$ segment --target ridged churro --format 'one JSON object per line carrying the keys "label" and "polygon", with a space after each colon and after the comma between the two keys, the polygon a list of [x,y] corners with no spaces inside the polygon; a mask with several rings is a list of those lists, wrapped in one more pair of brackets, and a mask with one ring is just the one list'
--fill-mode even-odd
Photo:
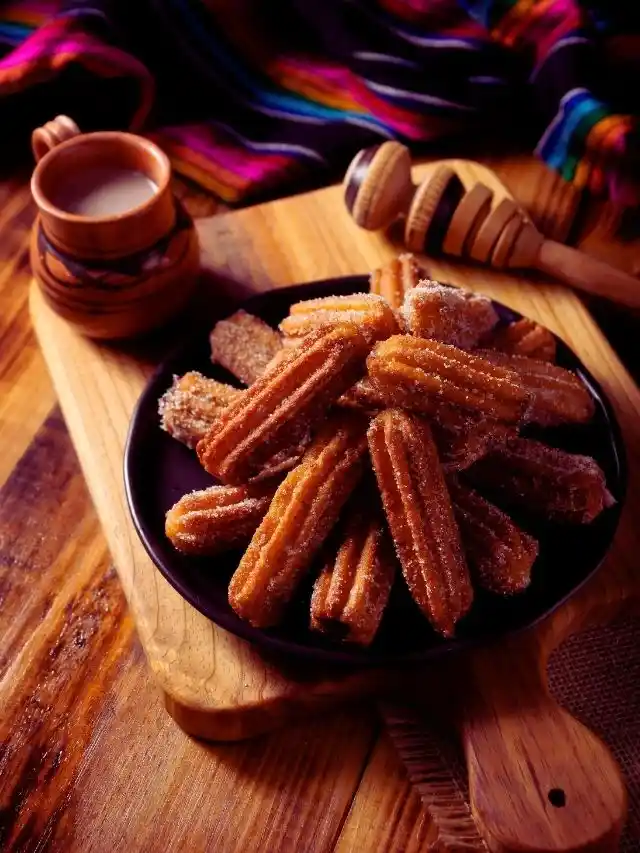
{"label": "ridged churro", "polygon": [[499,318],[489,298],[435,281],[425,280],[419,282],[418,286],[407,291],[401,311],[407,330],[415,335],[455,345],[463,349],[471,349],[495,326]]}
{"label": "ridged churro", "polygon": [[223,411],[242,394],[242,390],[206,377],[195,371],[191,371],[180,377],[174,376],[173,384],[159,400],[158,408],[161,427],[174,438],[193,449]]}
{"label": "ridged churro", "polygon": [[543,361],[554,362],[556,355],[556,341],[553,335],[549,330],[529,318],[523,318],[515,322],[499,326],[481,341],[481,346],[514,355],[519,355]]}
{"label": "ridged churro", "polygon": [[445,471],[459,471],[467,468],[495,447],[517,433],[513,426],[458,407],[440,403],[426,418],[430,424],[441,462]]}
{"label": "ridged churro", "polygon": [[510,595],[524,590],[530,583],[531,571],[538,554],[538,543],[534,538],[517,527],[505,513],[453,476],[448,478],[448,485],[472,577],[485,589],[500,595]]}
{"label": "ridged churro", "polygon": [[348,389],[337,401],[340,406],[372,413],[387,407],[386,400],[380,389],[375,382],[370,376],[365,376]]}
{"label": "ridged churro", "polygon": [[317,420],[325,416],[330,405],[355,382],[361,373],[370,346],[354,325],[346,325],[312,333],[281,362],[261,377],[233,404],[224,411],[215,425],[198,444],[197,451],[201,462],[207,471],[227,483],[242,483],[258,472],[265,461],[279,451],[296,446]]}
{"label": "ridged churro", "polygon": [[[423,397],[417,410],[430,424],[442,464],[446,471],[464,470],[492,448],[516,434],[515,426],[495,420],[461,407],[434,401],[429,405]],[[396,389],[387,396],[384,392],[384,386],[379,386],[369,375],[356,383],[338,400],[339,406],[358,410],[374,415],[389,406],[397,405],[399,398]],[[412,398],[403,395],[401,408],[413,411]]]}
{"label": "ridged churro", "polygon": [[518,375],[521,386],[531,397],[530,403],[526,416],[527,421],[546,426],[568,423],[582,423],[588,421],[593,416],[595,408],[594,401],[584,383],[573,373],[552,363],[521,356],[486,350],[475,350],[476,354],[495,364],[512,371]]}
{"label": "ridged churro", "polygon": [[350,506],[337,549],[327,561],[315,582],[311,600],[311,628],[339,639],[366,647],[373,641],[385,609],[397,568],[397,561],[382,512],[366,500]]}
{"label": "ridged churro", "polygon": [[519,506],[553,520],[577,523],[589,523],[614,501],[606,486],[604,473],[593,458],[569,453],[534,440],[517,437],[496,448],[468,469],[465,475],[471,483],[509,505]]}
{"label": "ridged churro", "polygon": [[355,324],[370,343],[381,340],[399,331],[397,320],[393,311],[381,296],[365,293],[357,293],[350,295],[325,297],[303,301],[292,305],[288,316],[280,324],[280,329],[285,336],[294,338],[303,337],[311,332],[321,329],[331,328],[346,322]]}
{"label": "ridged churro", "polygon": [[389,404],[429,412],[435,402],[457,405],[483,414],[495,420],[515,423],[521,421],[529,402],[529,394],[523,387],[517,374],[513,371],[451,345],[410,335],[396,335],[376,345],[367,360],[368,373],[383,391]]}
{"label": "ridged churro", "polygon": [[403,305],[405,294],[417,285],[423,271],[419,267],[413,254],[405,253],[392,260],[380,268],[373,271],[370,276],[370,292],[384,298],[392,309],[396,311]]}
{"label": "ridged churro", "polygon": [[212,555],[248,542],[266,513],[278,484],[277,479],[257,485],[227,486],[216,485],[186,494],[166,513],[165,533],[176,549],[182,553],[196,555]]}
{"label": "ridged churro", "polygon": [[434,441],[428,424],[418,416],[396,409],[388,409],[374,418],[368,430],[369,449],[387,519],[405,579],[413,598],[437,631],[446,636],[453,636],[457,621],[468,611],[473,599],[473,591],[456,521]]}
{"label": "ridged churro", "polygon": [[265,627],[277,624],[294,592],[335,523],[344,504],[362,476],[365,464],[367,447],[366,420],[353,413],[340,412],[333,415],[322,427],[298,466],[289,473],[276,491],[267,513],[256,531],[231,580],[229,588],[229,601],[235,612],[255,626]]}
{"label": "ridged churro", "polygon": [[229,317],[217,323],[210,334],[211,360],[223,366],[246,385],[251,385],[264,371],[268,364],[282,346],[280,334],[259,318],[240,309]]}

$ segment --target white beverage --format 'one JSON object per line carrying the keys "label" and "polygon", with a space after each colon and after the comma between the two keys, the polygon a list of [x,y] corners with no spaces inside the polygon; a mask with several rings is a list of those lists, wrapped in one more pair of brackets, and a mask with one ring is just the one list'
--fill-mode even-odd
{"label": "white beverage", "polygon": [[97,166],[78,171],[68,176],[64,185],[59,188],[52,200],[57,207],[69,213],[89,217],[104,217],[123,213],[137,207],[152,197],[158,190],[157,184],[146,175],[137,170],[107,166],[103,167]]}

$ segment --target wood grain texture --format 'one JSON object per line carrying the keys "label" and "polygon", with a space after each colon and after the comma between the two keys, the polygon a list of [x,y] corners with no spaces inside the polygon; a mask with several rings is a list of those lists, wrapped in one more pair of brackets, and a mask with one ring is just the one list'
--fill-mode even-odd
{"label": "wood grain texture", "polygon": [[640,282],[635,276],[555,241],[545,240],[541,245],[534,262],[535,268],[547,273],[591,295],[609,299],[622,305],[636,310],[640,309]]}
{"label": "wood grain texture", "polygon": [[421,800],[417,790],[410,783],[387,734],[381,734],[372,753],[335,847],[336,853],[354,853],[361,850],[370,853],[385,853],[390,850],[398,850],[407,853],[419,853],[437,842],[437,833],[427,808]]}
{"label": "wood grain texture", "polygon": [[[233,853],[282,851],[292,853],[303,850],[326,853],[332,849],[347,814],[376,730],[371,717],[356,709],[333,714],[328,720],[310,722],[241,744],[208,745],[188,737],[167,714],[157,692],[152,690],[144,671],[137,665],[127,667],[103,716],[94,723],[100,748],[87,752],[73,804],[78,828],[73,847],[83,851],[125,850],[148,851],[218,850]],[[136,733],[137,749],[131,749],[131,731]]]}
{"label": "wood grain texture", "polygon": [[458,693],[459,724],[466,755],[472,812],[483,837],[493,853],[513,853],[521,851],[616,851],[626,816],[627,796],[620,771],[613,757],[601,741],[551,699],[546,686],[546,668],[541,662],[535,638],[527,641],[517,640],[475,654],[464,677],[465,691]]}
{"label": "wood grain texture", "polygon": [[[187,737],[166,713],[125,608],[121,585],[108,563],[106,544],[59,415],[47,419],[56,398],[27,316],[28,236],[34,215],[26,176],[0,182],[0,434],[3,444],[0,481],[12,480],[0,496],[3,511],[0,529],[0,651],[7,631],[13,631],[0,678],[0,849],[25,853],[51,851],[157,850],[160,837],[166,850],[215,849],[219,831],[232,845],[256,796],[263,810],[253,816],[251,835],[243,834],[246,851],[293,850],[296,838],[310,851],[385,849],[389,853],[425,848],[432,835],[414,791],[409,794],[406,775],[389,744],[379,740],[367,765],[370,745],[355,737],[361,758],[362,787],[356,770],[348,770],[352,791],[329,796],[341,773],[335,762],[320,783],[323,751],[328,748],[354,768],[349,749],[360,726],[373,733],[369,715],[357,709],[297,727],[292,743],[300,761],[284,761],[280,775],[275,766],[286,753],[287,731],[245,744],[205,747]],[[219,292],[235,298],[249,289],[241,278],[254,269],[253,287],[271,286],[263,265],[239,257],[242,250],[255,253],[269,235],[269,219],[257,210],[261,236],[229,228],[226,218],[214,229]],[[537,189],[553,173],[531,158],[512,158],[490,162],[538,224],[547,204]],[[598,204],[589,207],[588,251],[630,270],[638,254],[638,240],[620,244]],[[617,359],[597,345],[588,361],[622,402],[636,390],[625,373],[617,373]],[[83,531],[79,549],[69,543],[68,563],[46,544],[54,525],[71,519],[63,504],[69,498],[77,530]],[[192,184],[176,180],[173,186],[193,216],[206,216],[220,211],[220,204]],[[110,621],[104,632],[83,630],[97,596],[124,628],[115,632]],[[633,532],[620,536],[611,558],[618,571],[634,575]],[[317,800],[315,788],[301,784],[298,769],[311,758],[316,784],[329,789],[326,799]],[[561,324],[549,299],[539,299],[536,310],[545,322],[558,330]],[[605,616],[611,592],[600,576],[585,594],[601,599]],[[353,264],[339,272],[364,271],[372,259],[366,250],[356,248]],[[497,274],[490,279],[508,301],[507,280]],[[589,319],[582,333],[587,350],[594,326]],[[439,265],[439,273],[453,278],[460,267]],[[42,456],[50,457],[44,483],[39,479]],[[626,440],[638,460],[636,430]],[[257,764],[246,763],[257,747],[261,750]],[[37,567],[28,578],[22,575],[33,559]],[[311,222],[303,232],[316,239]],[[535,298],[538,291],[531,285],[526,297]],[[81,594],[91,576],[90,594]],[[564,617],[575,624],[575,612]],[[78,702],[68,701],[75,690]]]}
{"label": "wood grain texture", "polygon": [[[576,227],[583,195],[576,187],[565,181],[554,171],[539,163],[532,168],[531,159],[526,155],[505,158],[483,158],[483,162],[495,171],[500,179],[517,199],[519,203],[530,215],[533,222],[545,237],[564,243],[574,241],[577,236]],[[522,179],[527,172],[527,179]]]}
{"label": "wood grain texture", "polygon": [[28,254],[28,241],[35,208],[25,181],[17,180],[0,184],[0,263],[0,365],[0,439],[3,451],[0,457],[0,485],[5,481],[54,404],[55,396],[29,319],[27,283],[30,277]]}

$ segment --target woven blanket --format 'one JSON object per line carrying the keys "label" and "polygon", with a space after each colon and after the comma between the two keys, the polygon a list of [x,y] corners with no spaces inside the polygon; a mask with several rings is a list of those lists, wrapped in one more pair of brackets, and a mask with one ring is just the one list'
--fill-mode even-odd
{"label": "woven blanket", "polygon": [[119,127],[147,134],[162,144],[176,168],[230,204],[242,204],[324,184],[339,177],[357,149],[388,139],[399,139],[421,154],[437,145],[452,153],[480,142],[522,141],[569,182],[629,207],[640,202],[638,122],[633,110],[640,110],[640,4],[628,0],[269,0],[66,0],[0,0],[0,119],[9,151],[27,152],[30,130],[59,113],[71,114],[84,130]]}

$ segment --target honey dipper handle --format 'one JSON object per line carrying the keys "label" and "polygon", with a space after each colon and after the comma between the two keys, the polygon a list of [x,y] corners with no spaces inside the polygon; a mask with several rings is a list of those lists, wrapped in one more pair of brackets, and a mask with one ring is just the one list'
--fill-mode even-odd
{"label": "honey dipper handle", "polygon": [[640,280],[604,262],[591,257],[582,252],[551,240],[545,240],[541,245],[534,265],[540,270],[560,279],[578,289],[594,295],[603,297],[633,308],[640,308]]}
{"label": "honey dipper handle", "polygon": [[474,654],[462,701],[460,728],[468,764],[471,808],[479,830],[492,853],[540,852],[551,853],[603,853],[617,850],[627,806],[627,795],[618,766],[606,746],[584,726],[558,705],[548,693],[545,677],[534,653],[529,657],[506,644]]}
{"label": "honey dipper handle", "polygon": [[60,115],[33,131],[31,139],[32,150],[36,161],[40,160],[52,149],[59,144],[80,134],[81,132],[77,124],[69,116]]}

